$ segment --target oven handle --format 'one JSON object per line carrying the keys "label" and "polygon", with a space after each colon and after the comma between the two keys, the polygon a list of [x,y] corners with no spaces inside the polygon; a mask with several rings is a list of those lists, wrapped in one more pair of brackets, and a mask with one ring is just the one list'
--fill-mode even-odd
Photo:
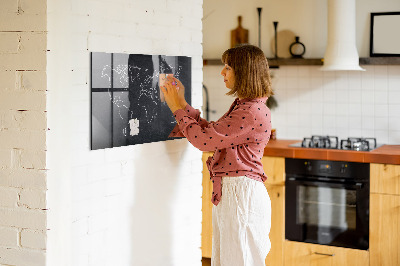
{"label": "oven handle", "polygon": [[305,180],[302,178],[293,177],[289,177],[288,176],[287,181],[292,181],[306,185],[316,185],[320,184],[324,185],[331,185],[329,184],[335,185],[339,185],[344,186],[350,188],[356,189],[360,189],[363,187],[363,183],[361,182],[352,183],[342,182],[323,181],[319,180],[313,181]]}

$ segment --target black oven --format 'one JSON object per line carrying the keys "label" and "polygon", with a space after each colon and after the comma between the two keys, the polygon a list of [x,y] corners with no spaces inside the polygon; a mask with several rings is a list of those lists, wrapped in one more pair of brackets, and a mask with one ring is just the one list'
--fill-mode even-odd
{"label": "black oven", "polygon": [[286,239],[296,241],[343,247],[367,250],[369,245],[369,164],[365,163],[298,159],[291,159],[287,158],[285,162],[286,175],[285,232]]}

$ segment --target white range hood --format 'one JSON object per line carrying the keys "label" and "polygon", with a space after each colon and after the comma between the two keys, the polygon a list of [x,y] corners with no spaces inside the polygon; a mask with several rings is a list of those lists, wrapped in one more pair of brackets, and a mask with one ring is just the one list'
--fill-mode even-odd
{"label": "white range hood", "polygon": [[359,58],[356,46],[356,21],[355,17],[356,13],[355,6],[356,8],[355,0],[328,0],[328,41],[323,64],[320,70],[327,71],[355,70],[360,71],[366,71],[359,66]]}

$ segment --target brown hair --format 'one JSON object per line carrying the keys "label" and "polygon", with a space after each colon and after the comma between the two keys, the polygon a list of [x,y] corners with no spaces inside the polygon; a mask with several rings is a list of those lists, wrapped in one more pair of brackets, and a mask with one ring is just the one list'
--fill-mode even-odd
{"label": "brown hair", "polygon": [[235,81],[234,88],[225,94],[236,96],[240,98],[250,98],[252,99],[262,97],[268,97],[274,94],[271,87],[271,80],[269,70],[268,62],[262,50],[255,46],[251,45],[242,45],[229,49],[224,52],[222,56],[222,62],[233,69],[235,77]]}

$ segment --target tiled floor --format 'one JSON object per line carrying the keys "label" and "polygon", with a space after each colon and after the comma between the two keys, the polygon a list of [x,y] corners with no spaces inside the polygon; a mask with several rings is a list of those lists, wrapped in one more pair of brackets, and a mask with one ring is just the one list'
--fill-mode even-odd
{"label": "tiled floor", "polygon": [[203,256],[202,261],[202,266],[211,266],[211,259],[209,258],[204,258]]}

